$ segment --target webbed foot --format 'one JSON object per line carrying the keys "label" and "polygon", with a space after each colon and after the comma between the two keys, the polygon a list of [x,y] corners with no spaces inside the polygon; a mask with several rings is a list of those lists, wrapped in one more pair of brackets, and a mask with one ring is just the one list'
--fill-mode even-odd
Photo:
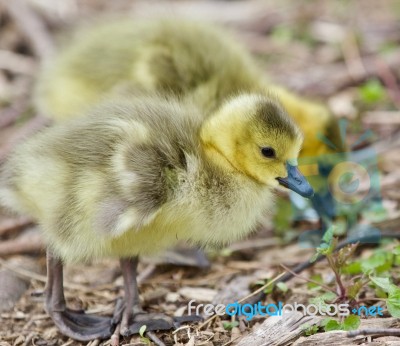
{"label": "webbed foot", "polygon": [[111,318],[100,316],[89,315],[82,312],[77,312],[66,308],[64,311],[49,311],[49,314],[55,324],[63,334],[79,341],[90,341],[98,338],[103,339],[109,338],[112,334],[112,327]]}
{"label": "webbed foot", "polygon": [[103,339],[109,338],[112,334],[112,328],[113,326],[111,318],[86,314],[81,310],[74,310],[66,308],[63,286],[63,268],[61,260],[48,251],[47,258],[47,267],[48,271],[47,275],[46,298],[46,309],[53,321],[55,325],[59,328],[60,332],[67,336],[79,341],[90,341],[98,338]]}

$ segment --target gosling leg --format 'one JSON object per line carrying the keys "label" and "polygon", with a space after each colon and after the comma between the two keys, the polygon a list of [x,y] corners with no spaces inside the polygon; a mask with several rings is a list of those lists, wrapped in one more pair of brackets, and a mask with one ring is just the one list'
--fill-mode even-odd
{"label": "gosling leg", "polygon": [[131,258],[120,258],[120,264],[124,281],[125,295],[125,307],[121,321],[121,334],[125,336],[139,333],[140,328],[144,325],[146,326],[146,331],[163,330],[167,330],[178,327],[182,324],[180,323],[198,321],[202,319],[195,315],[173,318],[161,313],[146,313],[140,306],[138,287],[136,278],[137,274],[138,257],[133,257]]}
{"label": "gosling leg", "polygon": [[104,339],[110,337],[112,333],[111,319],[106,317],[90,315],[86,315],[83,311],[75,311],[67,308],[63,288],[63,263],[49,251],[47,251],[47,274],[46,297],[46,309],[55,324],[63,334],[76,340],[81,341],[89,341],[97,338]]}

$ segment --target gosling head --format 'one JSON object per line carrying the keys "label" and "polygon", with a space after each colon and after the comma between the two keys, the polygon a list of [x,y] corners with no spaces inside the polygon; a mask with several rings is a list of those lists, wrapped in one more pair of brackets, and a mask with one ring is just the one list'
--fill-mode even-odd
{"label": "gosling head", "polygon": [[262,95],[241,95],[228,101],[204,123],[201,132],[201,138],[204,148],[211,156],[261,184],[274,187],[280,184],[296,192],[305,197],[313,196],[313,190],[305,178],[297,168],[297,158],[303,142],[303,136],[300,130],[283,109],[278,101]]}

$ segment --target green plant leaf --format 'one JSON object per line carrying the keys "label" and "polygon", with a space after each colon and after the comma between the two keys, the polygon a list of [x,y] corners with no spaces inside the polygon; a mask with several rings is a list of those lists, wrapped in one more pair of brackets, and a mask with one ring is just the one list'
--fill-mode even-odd
{"label": "green plant leaf", "polygon": [[275,40],[280,42],[287,43],[293,40],[294,36],[293,30],[287,26],[283,25],[278,25],[272,30],[271,34],[271,38]]}
{"label": "green plant leaf", "polygon": [[278,282],[276,285],[281,291],[285,293],[286,291],[287,293],[288,289],[287,285],[283,282]]}
{"label": "green plant leaf", "polygon": [[388,310],[392,317],[396,318],[400,318],[400,289],[397,288],[397,290],[393,290],[391,293],[390,292],[387,301],[387,306]]}
{"label": "green plant leaf", "polygon": [[384,253],[377,253],[366,259],[361,262],[361,266],[362,272],[367,273],[368,273],[381,266],[384,265],[387,259]]}
{"label": "green plant leaf", "polygon": [[330,245],[326,243],[322,243],[317,249],[317,253],[324,255],[328,255],[332,253],[332,249]]}
{"label": "green plant leaf", "polygon": [[147,327],[148,326],[144,325],[140,327],[139,332],[141,342],[147,345],[151,345],[151,341],[146,336],[145,338],[145,334]]}
{"label": "green plant leaf", "polygon": [[319,327],[316,325],[311,325],[307,323],[308,324],[304,324],[302,327],[306,336],[310,336],[316,334],[318,331]]}
{"label": "green plant leaf", "polygon": [[348,264],[347,266],[343,267],[343,268],[342,272],[346,274],[355,275],[353,274],[358,274],[362,273],[361,264],[361,262],[359,261],[355,261],[353,262]]}
{"label": "green plant leaf", "polygon": [[355,330],[358,328],[361,322],[360,320],[360,316],[354,315],[350,315],[346,317],[342,324],[342,329],[346,331]]}
{"label": "green plant leaf", "polygon": [[346,246],[338,251],[336,257],[336,262],[338,267],[342,270],[351,256],[352,256],[356,249],[357,245],[351,244],[347,246]]}
{"label": "green plant leaf", "polygon": [[234,321],[230,322],[223,322],[223,326],[225,330],[232,330],[233,328],[238,326],[239,324],[239,322],[237,321]]}
{"label": "green plant leaf", "polygon": [[392,251],[393,254],[396,255],[400,255],[400,245],[399,245],[395,247]]}
{"label": "green plant leaf", "polygon": [[316,261],[320,254],[317,252],[310,258],[310,262],[312,263]]}
{"label": "green plant leaf", "polygon": [[323,319],[320,323],[321,327],[325,327],[325,326],[328,322],[332,320],[332,318],[327,318]]}
{"label": "green plant leaf", "polygon": [[391,290],[391,286],[393,285],[388,277],[378,277],[370,276],[370,280],[377,286],[384,290],[385,292],[389,292]]}
{"label": "green plant leaf", "polygon": [[[321,286],[316,284],[317,283],[312,282],[308,282],[307,285],[308,289],[315,290],[317,290],[321,289]],[[322,276],[320,274],[316,274],[310,277],[314,281],[322,284],[323,282]]]}
{"label": "green plant leaf", "polygon": [[360,87],[359,88],[359,93],[362,101],[369,104],[376,103],[382,100],[385,96],[386,92],[380,81],[376,79],[371,79],[366,82]]}
{"label": "green plant leaf", "polygon": [[147,327],[148,326],[144,325],[140,327],[139,331],[139,335],[144,338],[145,337],[144,334],[147,328]]}
{"label": "green plant leaf", "polygon": [[[271,293],[274,289],[275,288],[275,284],[271,284],[269,285],[264,289],[264,293],[267,294]],[[269,279],[265,281],[264,284],[264,285],[268,284],[271,280]]]}
{"label": "green plant leaf", "polygon": [[355,299],[359,292],[363,286],[363,283],[361,279],[355,282],[350,286],[347,289],[347,294],[349,298]]}
{"label": "green plant leaf", "polygon": [[326,308],[328,303],[330,303],[335,300],[337,296],[332,292],[325,292],[325,293],[319,296],[309,299],[309,302],[312,304]]}
{"label": "green plant leaf", "polygon": [[335,226],[332,225],[327,229],[322,238],[323,241],[327,244],[328,244],[332,241],[334,234],[335,230]]}
{"label": "green plant leaf", "polygon": [[378,209],[376,208],[371,208],[370,206],[370,208],[363,210],[362,213],[363,217],[368,221],[372,223],[375,223],[385,221],[388,217],[388,213],[386,209],[382,208],[382,207]]}
{"label": "green plant leaf", "polygon": [[324,329],[326,332],[336,330],[341,330],[341,326],[339,322],[335,320],[331,319],[325,324]]}

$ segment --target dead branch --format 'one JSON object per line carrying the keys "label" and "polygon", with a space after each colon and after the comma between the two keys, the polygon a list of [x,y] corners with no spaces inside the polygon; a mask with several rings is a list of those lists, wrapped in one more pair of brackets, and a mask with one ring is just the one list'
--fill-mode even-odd
{"label": "dead branch", "polygon": [[15,218],[3,220],[0,224],[0,236],[8,234],[22,229],[33,224],[33,220],[27,217],[21,217],[16,219]]}
{"label": "dead branch", "polygon": [[36,56],[42,60],[46,59],[54,53],[54,48],[55,46],[52,38],[42,21],[32,9],[28,6],[24,0],[0,0],[16,23],[19,28],[29,41]]}
{"label": "dead branch", "polygon": [[[0,258],[0,265],[6,269],[11,271],[17,275],[18,276],[24,279],[34,280],[45,283],[47,282],[47,277],[43,275],[38,274],[31,271],[10,263]],[[70,289],[86,292],[93,292],[93,288],[82,285],[65,282],[63,287]]]}
{"label": "dead branch", "polygon": [[0,245],[0,256],[8,256],[18,254],[35,253],[40,252],[44,252],[45,247],[42,238],[38,232],[34,229],[32,229],[23,234],[19,237],[15,239],[1,242]]}
{"label": "dead branch", "polygon": [[119,323],[116,327],[114,332],[110,339],[111,346],[119,346],[120,342],[120,325]]}
{"label": "dead branch", "polygon": [[398,107],[396,108],[400,108],[400,88],[397,83],[396,77],[389,66],[381,59],[376,59],[376,63],[378,74],[387,88],[388,90],[389,97],[391,98],[393,103]]}
{"label": "dead branch", "polygon": [[166,346],[164,342],[159,339],[156,335],[156,334],[150,331],[148,331],[147,333],[146,331],[146,336],[150,339],[151,339],[153,343],[157,346]]}
{"label": "dead branch", "polygon": [[333,289],[321,283],[314,280],[303,277],[300,275],[296,273],[287,267],[285,265],[281,264],[281,267],[286,271],[290,273],[295,277],[303,280],[309,283],[313,283],[318,286],[320,286],[326,290],[327,291],[329,291],[337,295],[337,292]]}
{"label": "dead branch", "polygon": [[319,316],[303,316],[302,313],[294,311],[290,313],[285,313],[280,316],[272,316],[267,319],[256,329],[251,333],[240,340],[238,346],[252,345],[256,346],[277,345],[286,345],[288,344],[300,336],[304,331],[304,325],[314,325],[319,323],[322,318]]}
{"label": "dead branch", "polygon": [[28,75],[32,75],[35,71],[36,64],[33,58],[20,54],[5,50],[0,50],[0,69],[7,70],[11,72]]}
{"label": "dead branch", "polygon": [[366,329],[361,329],[347,332],[347,337],[353,337],[361,335],[365,336],[369,335],[382,336],[400,336],[400,329],[390,329],[392,328],[385,329],[373,328],[370,328]]}
{"label": "dead branch", "polygon": [[342,49],[344,60],[348,73],[355,82],[367,74],[366,70],[362,60],[360,52],[354,32],[350,32],[346,38],[342,43]]}

